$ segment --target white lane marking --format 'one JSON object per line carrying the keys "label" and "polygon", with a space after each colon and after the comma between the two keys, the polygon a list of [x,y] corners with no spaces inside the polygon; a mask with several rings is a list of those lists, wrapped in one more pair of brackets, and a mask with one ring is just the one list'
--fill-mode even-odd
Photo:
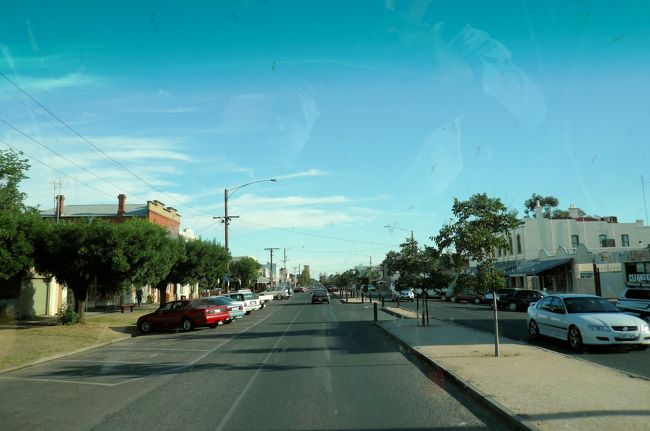
{"label": "white lane marking", "polygon": [[[201,350],[204,354],[195,360],[189,363],[185,363],[165,370],[139,377],[116,383],[105,383],[91,382],[79,380],[65,380],[57,379],[35,378],[0,375],[0,379],[9,380],[13,380],[30,381],[46,383],[62,383],[113,387],[140,380],[146,377],[152,377],[160,374],[191,367],[211,353],[216,351],[224,345],[244,334],[269,318],[279,311],[278,309],[241,332],[228,339],[224,342],[209,350]],[[129,348],[111,348],[115,349],[132,350]],[[189,351],[182,349],[173,349],[181,351]],[[155,350],[170,350],[168,349],[152,349]],[[75,360],[70,359],[69,362],[75,362]],[[141,350],[147,350],[146,348]]]}
{"label": "white lane marking", "polygon": [[303,305],[300,310],[286,328],[260,364],[255,372],[237,398],[233,403],[216,428],[216,431],[222,431],[227,423],[231,420],[232,416],[239,406],[262,370],[262,368],[267,362],[273,353],[274,353],[288,331],[304,309],[306,305]]}
{"label": "white lane marking", "polygon": [[103,360],[87,360],[65,359],[58,359],[54,362],[62,362],[79,363],[77,362],[85,363],[89,363],[112,364],[110,363],[119,364],[144,365],[167,366],[173,367],[177,367],[186,365],[186,363],[176,363],[164,362],[160,363],[156,362],[145,362],[125,361]]}
{"label": "white lane marking", "polygon": [[70,380],[53,379],[37,378],[20,377],[4,376],[0,376],[0,379],[5,380],[11,380],[30,381],[46,383],[61,383],[76,384],[89,385],[111,387],[116,385],[114,384],[93,382]]}
{"label": "white lane marking", "polygon": [[[279,311],[279,309],[274,311],[267,316],[260,320],[243,331],[226,340],[222,343],[207,351],[202,355],[201,355],[193,361],[177,368],[178,370],[185,368],[191,367],[210,354],[216,351],[223,346],[234,340],[260,324],[272,316]],[[144,378],[145,377],[152,377],[164,373],[169,373],[167,372],[176,370],[177,369],[168,370],[162,371],[144,376],[135,378],[122,382],[115,384],[119,385],[136,381]]]}
{"label": "white lane marking", "polygon": [[169,351],[190,352],[208,352],[212,350],[200,349],[184,349],[162,348],[141,348],[135,347],[133,348],[104,348],[100,350],[112,350],[135,351]]}

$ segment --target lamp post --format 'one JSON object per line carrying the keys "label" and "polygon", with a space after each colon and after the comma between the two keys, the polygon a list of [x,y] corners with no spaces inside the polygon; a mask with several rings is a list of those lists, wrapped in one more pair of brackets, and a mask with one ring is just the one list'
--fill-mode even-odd
{"label": "lamp post", "polygon": [[226,252],[229,252],[228,233],[228,228],[230,220],[234,218],[239,218],[239,216],[228,216],[228,198],[237,191],[247,186],[258,183],[265,182],[277,182],[277,179],[273,178],[268,179],[260,180],[250,182],[230,189],[224,188],[224,216],[213,217],[213,219],[220,219],[224,224],[224,243]]}

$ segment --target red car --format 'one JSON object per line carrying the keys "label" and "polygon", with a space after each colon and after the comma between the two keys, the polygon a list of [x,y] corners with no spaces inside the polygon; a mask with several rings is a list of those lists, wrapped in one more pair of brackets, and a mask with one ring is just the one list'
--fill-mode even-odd
{"label": "red car", "polygon": [[230,315],[229,308],[224,305],[215,305],[199,299],[200,300],[188,300],[172,301],[167,303],[152,313],[140,317],[137,322],[137,327],[144,333],[148,333],[156,329],[176,329],[180,328],[184,331],[189,331],[196,327],[207,326],[213,328],[217,326],[220,322],[230,319]]}

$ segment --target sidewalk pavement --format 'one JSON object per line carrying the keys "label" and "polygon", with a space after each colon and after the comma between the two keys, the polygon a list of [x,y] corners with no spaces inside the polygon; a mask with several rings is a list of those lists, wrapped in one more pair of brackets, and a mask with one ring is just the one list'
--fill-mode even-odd
{"label": "sidewalk pavement", "polygon": [[[402,318],[396,320],[376,322],[380,328],[436,368],[440,379],[450,378],[462,385],[518,428],[538,430],[650,430],[650,381],[553,351],[501,337],[501,357],[494,357],[494,334],[431,318],[429,327],[418,327],[414,318]],[[392,308],[383,309],[394,315],[408,316],[405,310]]]}

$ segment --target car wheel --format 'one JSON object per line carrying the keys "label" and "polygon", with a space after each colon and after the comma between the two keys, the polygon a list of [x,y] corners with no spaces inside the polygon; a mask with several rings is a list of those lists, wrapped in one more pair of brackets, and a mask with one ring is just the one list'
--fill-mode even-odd
{"label": "car wheel", "polygon": [[182,325],[182,330],[186,332],[190,331],[192,330],[194,326],[193,322],[189,319],[187,319],[187,318],[183,320]]}
{"label": "car wheel", "polygon": [[575,326],[571,326],[568,331],[568,337],[569,346],[575,351],[581,351],[584,347],[582,338],[579,329]]}
{"label": "car wheel", "polygon": [[441,301],[444,302],[446,302],[448,300],[446,295],[442,295],[441,297]]}
{"label": "car wheel", "polygon": [[635,345],[633,348],[633,350],[638,351],[644,351],[646,350],[648,346],[643,344],[638,344],[640,345]]}
{"label": "car wheel", "polygon": [[224,320],[223,323],[224,324],[228,324],[232,323],[233,319],[226,319],[228,320]]}
{"label": "car wheel", "polygon": [[151,332],[152,330],[152,326],[150,322],[146,320],[145,320],[140,323],[140,327],[139,328],[141,332],[146,334]]}
{"label": "car wheel", "polygon": [[508,306],[508,310],[511,311],[517,311],[518,309],[518,307],[516,303],[509,303]]}
{"label": "car wheel", "polygon": [[209,325],[209,328],[213,329],[217,327],[218,326],[218,322],[217,324],[213,324]]}
{"label": "car wheel", "polygon": [[481,302],[480,298],[475,298],[474,301],[475,304],[480,304]]}
{"label": "car wheel", "polygon": [[533,320],[531,320],[528,328],[529,336],[531,340],[535,340],[539,339],[540,335],[539,330],[537,323]]}
{"label": "car wheel", "polygon": [[456,297],[452,296],[450,299],[450,302],[456,302]]}

